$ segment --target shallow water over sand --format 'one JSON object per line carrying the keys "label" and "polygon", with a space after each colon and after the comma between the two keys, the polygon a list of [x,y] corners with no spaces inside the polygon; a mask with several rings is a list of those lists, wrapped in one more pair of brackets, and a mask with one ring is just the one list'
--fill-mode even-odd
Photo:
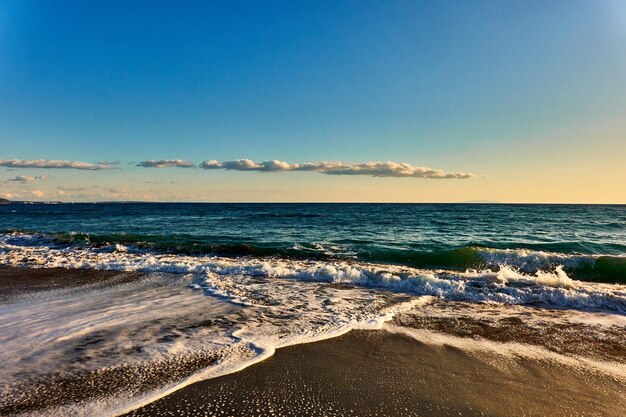
{"label": "shallow water over sand", "polygon": [[[579,410],[594,410],[582,387],[564,375],[579,374],[591,393],[606,388],[597,398],[612,398],[618,405],[624,398],[614,390],[614,381],[625,382],[626,350],[626,206],[592,206],[332,204],[63,204],[0,206],[0,362],[0,413],[44,415],[116,415],[140,407],[196,382],[228,375],[272,357],[277,349],[340,337],[353,330],[385,330],[394,333],[392,345],[355,338],[366,345],[353,344],[343,355],[371,354],[373,374],[363,367],[360,381],[394,373],[407,359],[393,350],[398,343],[413,343],[416,362],[408,367],[420,373],[435,365],[420,360],[422,354],[452,365],[467,356],[479,375],[497,369],[500,383],[512,392],[527,382],[533,388],[517,400],[536,415],[542,408],[529,402],[535,386],[553,387],[561,370],[569,395],[580,395]],[[440,401],[457,382],[451,381],[451,368],[441,377],[439,394],[426,395],[406,377],[403,381],[420,392],[412,400],[403,384],[390,383],[381,393],[403,392],[408,396],[381,409],[370,404],[363,384],[361,414],[395,412],[410,405],[420,412],[454,410],[466,413],[516,411],[522,408],[496,408],[487,400],[448,408]],[[306,406],[330,415],[343,406],[331,391],[327,405],[321,397]],[[270,395],[276,401],[286,401],[278,377],[270,377],[277,391],[251,392],[252,404]],[[475,382],[468,370],[468,398],[487,387]],[[544,396],[560,403],[554,409],[566,416],[567,402]],[[214,412],[225,404],[216,399],[206,404]],[[292,375],[300,382],[312,369]],[[300,396],[308,391],[293,381]],[[426,409],[414,402],[425,398]],[[551,374],[542,373],[546,362]],[[327,375],[341,375],[332,368]]]}
{"label": "shallow water over sand", "polygon": [[[219,286],[207,284],[206,277],[196,274],[137,273],[134,279],[109,277],[102,281],[86,279],[83,286],[78,278],[63,286],[66,270],[58,269],[47,290],[17,292],[10,300],[0,304],[1,356],[2,363],[0,409],[3,414],[21,412],[33,415],[114,415],[148,403],[194,382],[229,374],[272,356],[276,349],[340,336],[353,329],[387,329],[422,344],[452,347],[474,357],[492,358],[496,361],[548,361],[561,367],[611,380],[626,382],[625,345],[622,337],[626,323],[623,315],[612,312],[549,309],[544,307],[460,302],[360,286],[253,275],[220,275]],[[25,275],[51,272],[45,269],[19,269]],[[398,366],[392,355],[386,373]],[[359,355],[362,346],[354,344],[350,354]],[[85,270],[85,277],[99,273]]]}

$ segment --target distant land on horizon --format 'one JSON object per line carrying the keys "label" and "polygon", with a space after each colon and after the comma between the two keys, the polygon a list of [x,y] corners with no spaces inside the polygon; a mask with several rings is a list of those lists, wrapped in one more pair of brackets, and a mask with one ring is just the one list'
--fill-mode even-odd
{"label": "distant land on horizon", "polygon": [[63,201],[53,200],[47,201],[25,200],[11,200],[0,198],[0,205],[9,205],[13,204],[30,205],[48,205],[71,204],[231,204],[236,205],[257,204],[299,204],[303,205],[328,204],[379,204],[402,205],[482,205],[480,204],[489,205],[493,204],[504,205],[562,205],[566,206],[571,205],[597,205],[620,206],[625,204],[617,203],[600,203],[578,202],[504,202],[492,200],[475,200],[455,202],[362,202],[355,201],[349,202],[325,201],[314,202],[306,201],[245,201],[241,202],[235,201],[143,201],[139,200],[119,201]]}

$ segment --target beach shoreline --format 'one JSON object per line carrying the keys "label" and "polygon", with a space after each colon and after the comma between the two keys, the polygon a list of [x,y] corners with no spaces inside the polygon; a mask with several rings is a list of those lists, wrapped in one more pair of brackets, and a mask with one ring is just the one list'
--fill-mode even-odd
{"label": "beach shoreline", "polygon": [[31,295],[59,290],[75,289],[88,286],[97,287],[103,287],[131,282],[142,278],[145,274],[121,271],[112,271],[88,269],[44,268],[18,267],[0,264],[0,303],[14,302]]}
{"label": "beach shoreline", "polygon": [[626,395],[621,391],[624,381],[601,373],[568,366],[551,359],[505,356],[495,352],[474,353],[453,346],[424,343],[402,334],[383,330],[354,330],[339,337],[318,342],[281,348],[272,357],[236,373],[194,383],[123,416],[241,415],[258,416],[274,415],[287,416],[427,416],[431,415],[452,416],[510,416],[515,415],[538,416],[544,415],[561,416],[583,415],[594,416],[620,416],[626,404]]}
{"label": "beach shoreline", "polygon": [[[624,324],[619,316],[604,317],[600,314],[540,309],[540,315],[532,307],[514,306],[504,309],[491,305],[434,301],[412,310],[399,313],[379,330],[355,330],[325,340],[280,348],[266,359],[237,372],[192,383],[140,406],[125,416],[165,415],[392,415],[543,415],[548,409],[551,415],[619,415],[620,407],[626,407],[626,395],[618,389],[626,380],[626,344],[619,338]],[[0,303],[7,305],[52,292],[78,292],[118,287],[150,278],[150,274],[79,269],[37,269],[0,266],[0,287],[12,289]],[[29,413],[45,416],[51,409],[107,397],[123,387],[113,381],[133,376],[132,367],[121,367],[57,380],[40,381],[39,386],[24,402],[5,403],[1,414]],[[148,393],[161,383],[191,376],[212,366],[220,357],[200,351],[197,356],[141,368],[142,378],[153,375],[136,394]],[[619,320],[596,333],[584,320]],[[569,315],[568,326],[558,322],[550,324],[550,319]]]}

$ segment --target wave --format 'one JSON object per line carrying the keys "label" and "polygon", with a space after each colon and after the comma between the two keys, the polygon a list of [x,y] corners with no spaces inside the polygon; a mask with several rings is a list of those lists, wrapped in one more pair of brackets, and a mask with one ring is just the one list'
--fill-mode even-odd
{"label": "wave", "polygon": [[473,256],[481,255],[498,268],[468,269],[462,270],[417,268],[406,266],[364,262],[356,260],[303,260],[273,257],[242,257],[236,258],[157,253],[144,250],[133,250],[119,243],[108,247],[71,246],[51,242],[46,236],[14,233],[0,238],[0,263],[18,266],[76,268],[146,272],[160,272],[197,275],[203,277],[202,288],[226,296],[243,303],[272,303],[267,297],[255,297],[247,286],[239,283],[241,277],[275,278],[358,286],[411,294],[441,297],[448,300],[510,304],[533,304],[585,310],[603,310],[626,314],[626,286],[584,282],[572,279],[563,264],[566,261],[583,265],[587,262],[599,262],[596,258],[583,257],[579,259],[562,258],[566,255],[518,251],[502,251],[470,248],[465,250]]}
{"label": "wave", "polygon": [[[5,403],[26,404],[34,398],[48,398],[71,382],[85,395],[85,400],[40,414],[117,415],[158,398],[195,381],[234,372],[271,355],[278,348],[337,336],[355,328],[376,329],[393,318],[442,301],[464,301],[466,305],[508,311],[510,305],[519,305],[538,320],[549,320],[541,307],[569,309],[560,316],[626,317],[626,286],[573,280],[563,266],[547,267],[563,261],[558,254],[467,248],[473,255],[494,258],[483,262],[510,262],[491,269],[421,268],[330,257],[298,259],[287,257],[250,255],[234,257],[166,252],[152,247],[97,239],[92,236],[15,233],[0,234],[0,264],[36,268],[64,268],[147,272],[151,274],[125,284],[106,287],[53,290],[0,306],[0,362],[0,387]],[[94,371],[107,386],[103,397],[90,377]],[[49,397],[31,381],[52,380]],[[313,250],[336,253],[338,249],[326,244],[294,251]],[[540,265],[546,268],[527,272],[509,264]],[[119,377],[120,384],[106,382],[107,371]],[[217,359],[199,366],[196,359],[208,357]],[[529,351],[521,344],[515,351]],[[118,387],[133,382],[131,388]]]}
{"label": "wave", "polygon": [[470,269],[496,272],[505,267],[528,274],[535,274],[539,272],[555,271],[558,266],[572,279],[612,283],[626,283],[626,255],[576,252],[560,252],[547,249],[580,249],[583,245],[575,243],[545,244],[542,249],[533,247],[488,247],[477,244],[458,248],[425,250],[400,248],[378,245],[372,241],[345,239],[334,242],[309,242],[295,243],[273,242],[254,242],[231,237],[214,237],[183,235],[103,234],[64,233],[46,234],[15,231],[7,231],[0,234],[0,248],[11,246],[19,247],[38,246],[61,249],[87,249],[101,251],[125,251],[131,253],[173,254],[180,255],[265,258],[272,257],[300,260],[311,260],[334,261],[341,260],[379,263],[419,268],[464,271]]}

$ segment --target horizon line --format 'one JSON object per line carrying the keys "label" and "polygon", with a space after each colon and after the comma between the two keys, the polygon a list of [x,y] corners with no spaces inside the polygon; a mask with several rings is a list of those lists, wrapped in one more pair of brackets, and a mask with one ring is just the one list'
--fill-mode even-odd
{"label": "horizon line", "polygon": [[408,204],[442,204],[491,205],[626,205],[626,202],[621,203],[613,202],[513,202],[489,201],[461,201],[443,202],[439,201],[413,202],[383,201],[156,201],[134,200],[114,200],[92,201],[71,201],[49,200],[5,200],[9,201],[9,206],[13,203],[24,204]]}

